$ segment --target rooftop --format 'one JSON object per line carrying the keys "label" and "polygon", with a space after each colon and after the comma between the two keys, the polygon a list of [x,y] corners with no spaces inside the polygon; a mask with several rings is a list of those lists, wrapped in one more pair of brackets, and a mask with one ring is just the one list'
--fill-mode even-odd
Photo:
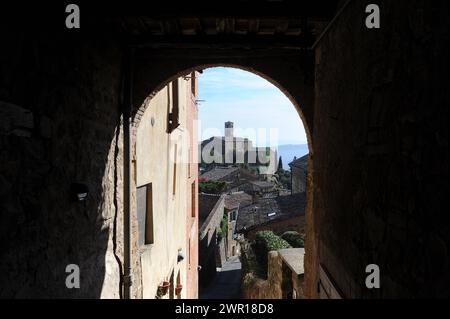
{"label": "rooftop", "polygon": [[305,211],[306,201],[305,193],[300,193],[287,196],[281,196],[274,198],[262,199],[255,203],[241,208],[238,216],[236,228],[237,231],[249,230],[254,227],[266,224],[276,220],[280,220],[287,219],[301,215],[304,215]]}
{"label": "rooftop", "polygon": [[239,207],[244,207],[252,204],[253,203],[252,196],[242,191],[241,192],[237,192],[226,195],[225,200],[225,208],[229,210],[231,210],[235,209]]}
{"label": "rooftop", "polygon": [[291,166],[289,167],[294,167],[301,168],[305,170],[307,170],[308,166],[308,162],[309,154],[306,155],[300,158],[296,159],[287,165]]}
{"label": "rooftop", "polygon": [[214,168],[206,172],[199,176],[200,179],[215,180],[220,180],[233,173],[238,171],[240,169],[236,167],[214,167]]}
{"label": "rooftop", "polygon": [[258,181],[250,181],[250,183],[260,188],[271,188],[275,186],[276,185],[272,182],[264,181],[260,181],[256,180]]}

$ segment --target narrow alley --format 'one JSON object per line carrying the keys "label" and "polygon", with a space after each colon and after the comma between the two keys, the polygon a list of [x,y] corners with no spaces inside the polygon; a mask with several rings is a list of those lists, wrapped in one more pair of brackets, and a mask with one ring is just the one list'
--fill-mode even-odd
{"label": "narrow alley", "polygon": [[238,256],[233,256],[225,262],[222,268],[218,268],[217,273],[211,284],[206,288],[204,290],[200,290],[199,297],[201,299],[239,299],[241,296],[241,263]]}

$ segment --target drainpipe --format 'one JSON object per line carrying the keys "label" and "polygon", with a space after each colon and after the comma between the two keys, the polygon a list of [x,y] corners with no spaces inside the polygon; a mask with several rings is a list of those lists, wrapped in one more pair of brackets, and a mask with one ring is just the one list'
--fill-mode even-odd
{"label": "drainpipe", "polygon": [[132,100],[133,78],[133,66],[134,48],[127,48],[126,52],[124,91],[123,116],[123,134],[124,156],[124,195],[124,217],[123,221],[124,237],[124,263],[123,286],[123,295],[124,299],[131,299],[132,274],[131,259],[131,175],[131,144],[132,140],[131,133],[132,120],[131,116],[132,112]]}

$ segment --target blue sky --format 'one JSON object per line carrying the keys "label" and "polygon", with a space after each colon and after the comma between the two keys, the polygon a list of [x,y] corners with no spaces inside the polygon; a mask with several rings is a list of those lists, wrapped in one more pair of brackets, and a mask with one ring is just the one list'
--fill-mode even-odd
{"label": "blue sky", "polygon": [[[281,91],[269,82],[255,74],[235,68],[214,67],[204,70],[199,79],[199,100],[205,100],[199,103],[200,137],[203,140],[217,134],[206,128],[215,128],[221,131],[219,135],[223,135],[224,121],[233,121],[235,128],[248,129],[265,129],[265,136],[269,141],[270,129],[277,129],[278,145],[289,144],[307,144],[304,128],[299,115],[290,101]],[[256,143],[259,147],[269,143],[262,138],[257,139]],[[253,136],[242,136],[251,138]]]}

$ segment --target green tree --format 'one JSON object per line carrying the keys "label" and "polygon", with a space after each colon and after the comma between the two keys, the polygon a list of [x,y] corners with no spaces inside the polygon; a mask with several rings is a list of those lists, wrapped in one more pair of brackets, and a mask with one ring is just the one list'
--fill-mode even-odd
{"label": "green tree", "polygon": [[281,155],[279,158],[277,172],[282,172],[284,171],[283,167],[282,158]]}

